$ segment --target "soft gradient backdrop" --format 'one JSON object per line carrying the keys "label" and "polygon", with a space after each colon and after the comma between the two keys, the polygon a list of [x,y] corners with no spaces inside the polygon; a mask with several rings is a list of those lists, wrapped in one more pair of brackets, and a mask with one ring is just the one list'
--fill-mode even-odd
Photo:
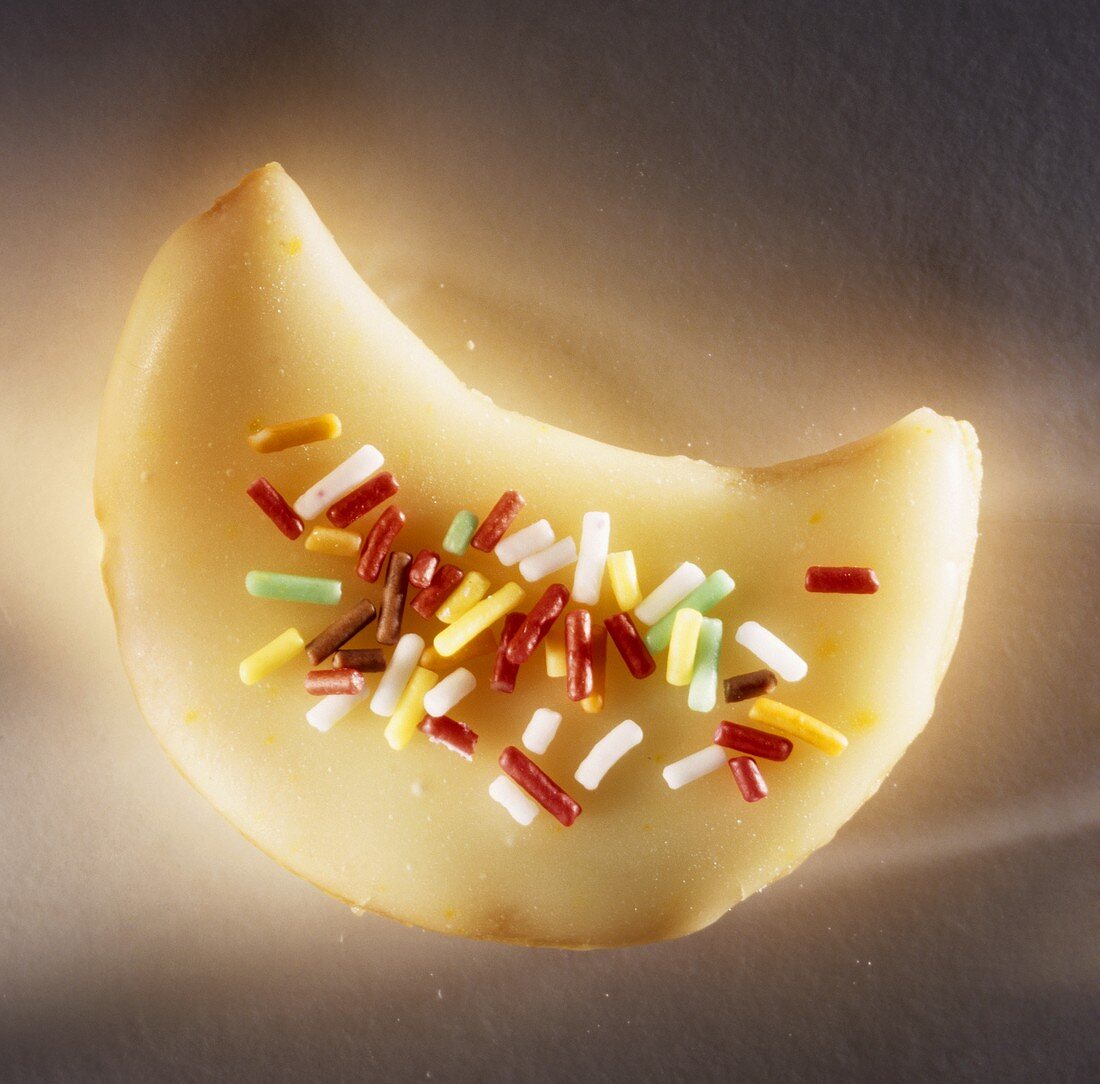
{"label": "soft gradient backdrop", "polygon": [[[352,3],[7,3],[0,6],[0,502],[0,1075],[7,1079],[314,1079],[1077,1080],[1096,1075],[1089,992],[1099,971],[1089,920],[1095,909],[1098,549],[1100,34],[1092,5],[1011,3]],[[981,537],[963,636],[932,722],[877,796],[831,844],[792,875],[692,939],[640,949],[579,955],[464,942],[352,915],[254,850],[175,774],[139,718],[121,669],[101,585],[90,491],[99,395],[131,296],[158,243],[252,167],[282,160],[375,290],[465,378],[504,404],[639,449],[758,464],[814,452],[877,429],[921,403],[974,422],[987,466]]]}

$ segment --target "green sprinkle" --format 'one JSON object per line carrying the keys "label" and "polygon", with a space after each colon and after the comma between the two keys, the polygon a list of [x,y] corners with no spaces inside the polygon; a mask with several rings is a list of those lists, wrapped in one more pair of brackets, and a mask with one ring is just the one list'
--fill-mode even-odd
{"label": "green sprinkle", "polygon": [[669,612],[650,628],[644,638],[651,654],[666,650],[670,641],[672,626],[676,613],[683,608],[692,608],[706,614],[732,591],[735,585],[733,579],[723,570],[716,570],[700,586],[690,593]]}
{"label": "green sprinkle", "polygon": [[723,629],[722,620],[714,618],[703,618],[698,640],[692,677],[689,690],[688,703],[690,709],[699,712],[708,712],[714,709],[717,699],[718,668]]}
{"label": "green sprinkle", "polygon": [[472,538],[478,527],[478,518],[471,512],[467,510],[458,512],[447,531],[442,543],[443,550],[449,553],[460,556],[465,554]]}
{"label": "green sprinkle", "polygon": [[261,598],[326,605],[336,605],[341,601],[342,585],[340,580],[260,571],[249,571],[245,578],[246,589],[251,595]]}

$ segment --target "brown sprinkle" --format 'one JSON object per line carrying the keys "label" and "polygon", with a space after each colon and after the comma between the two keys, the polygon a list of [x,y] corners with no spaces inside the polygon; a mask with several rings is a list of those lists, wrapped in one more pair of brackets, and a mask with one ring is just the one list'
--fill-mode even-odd
{"label": "brown sprinkle", "polygon": [[306,653],[312,666],[317,666],[376,618],[376,609],[370,600],[364,599],[335,620],[306,645]]}
{"label": "brown sprinkle", "polygon": [[366,673],[382,672],[387,665],[381,648],[368,648],[366,649],[343,649],[336,652],[333,659],[333,667],[338,669],[349,668]]}
{"label": "brown sprinkle", "polygon": [[411,554],[401,551],[392,551],[389,555],[376,635],[379,644],[390,645],[396,643],[400,635],[409,581],[409,568],[413,559]]}
{"label": "brown sprinkle", "polygon": [[768,695],[776,688],[778,679],[771,670],[764,669],[739,675],[725,679],[724,684],[724,695],[726,703],[733,703]]}

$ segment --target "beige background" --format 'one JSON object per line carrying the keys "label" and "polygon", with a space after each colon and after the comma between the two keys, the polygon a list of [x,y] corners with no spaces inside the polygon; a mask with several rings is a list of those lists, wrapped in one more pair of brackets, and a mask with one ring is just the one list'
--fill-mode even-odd
{"label": "beige background", "polygon": [[[268,1079],[301,1075],[385,1079],[1085,1079],[1097,958],[1086,919],[1095,903],[1098,493],[1097,24],[1072,6],[980,5],[964,17],[933,5],[682,5],[233,4],[14,5],[0,12],[3,145],[0,317],[0,1075],[7,1079]],[[932,722],[877,796],[825,851],[711,928],[681,943],[583,955],[466,943],[351,914],[255,852],[181,780],[144,727],[125,684],[98,575],[99,542],[89,498],[99,395],[128,303],[157,243],[253,165],[283,161],[369,282],[464,377],[505,404],[621,444],[756,464],[814,452],[881,427],[920,403],[973,421],[988,468],[980,542],[963,636]]]}

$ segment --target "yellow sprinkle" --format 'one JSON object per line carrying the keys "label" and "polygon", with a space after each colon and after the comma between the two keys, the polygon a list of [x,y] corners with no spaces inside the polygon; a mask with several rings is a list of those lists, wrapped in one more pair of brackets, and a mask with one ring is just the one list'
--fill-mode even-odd
{"label": "yellow sprinkle", "polygon": [[200,712],[196,709],[189,709],[184,713],[183,720],[186,724],[191,724],[197,721],[200,717]]}
{"label": "yellow sprinkle", "polygon": [[700,611],[688,607],[677,611],[673,622],[667,657],[666,678],[669,684],[676,686],[688,686],[691,681],[699,636],[702,625],[702,615]]}
{"label": "yellow sprinkle", "polygon": [[632,611],[642,599],[633,552],[629,550],[608,554],[606,566],[615,600],[621,611]]}
{"label": "yellow sprinkle", "polygon": [[423,704],[424,696],[439,680],[438,674],[419,666],[414,671],[391,716],[384,731],[384,736],[393,750],[401,750],[408,744],[425,713]]}
{"label": "yellow sprinkle", "polygon": [[300,445],[339,437],[342,429],[340,419],[335,414],[328,413],[322,415],[264,427],[247,438],[254,451],[265,453],[274,452]]}
{"label": "yellow sprinkle", "polygon": [[485,576],[475,571],[467,573],[453,592],[449,595],[436,612],[436,617],[446,624],[452,624],[470,610],[488,594],[490,583]]}
{"label": "yellow sprinkle", "polygon": [[821,511],[815,511],[810,515],[808,523],[816,525],[824,519],[824,513]]}
{"label": "yellow sprinkle", "polygon": [[835,756],[844,751],[848,744],[844,735],[813,717],[798,710],[766,697],[760,697],[753,704],[749,713],[750,719],[764,723],[788,737],[804,740],[831,756]]}
{"label": "yellow sprinkle", "polygon": [[294,237],[280,242],[289,255],[296,255],[301,251],[302,245],[301,237]]}
{"label": "yellow sprinkle", "polygon": [[598,713],[602,711],[604,707],[604,694],[593,692],[591,695],[580,701],[580,706],[585,713],[592,714]]}
{"label": "yellow sprinkle", "polygon": [[500,618],[517,607],[524,600],[525,592],[516,583],[507,583],[496,592],[481,601],[459,619],[436,635],[433,642],[436,649],[443,657],[450,658],[462,647]]}
{"label": "yellow sprinkle", "polygon": [[454,665],[468,660],[497,652],[499,646],[498,641],[490,629],[480,634],[449,658],[442,657],[431,644],[426,647],[420,659],[420,665],[428,669],[436,670],[445,668],[449,669]]}
{"label": "yellow sprinkle", "polygon": [[552,678],[562,678],[566,676],[567,670],[566,656],[564,640],[564,622],[560,621],[552,626],[544,641],[547,675]]}
{"label": "yellow sprinkle", "polygon": [[304,543],[307,550],[332,556],[345,557],[357,557],[362,544],[362,537],[354,532],[330,527],[314,526]]}
{"label": "yellow sprinkle", "polygon": [[266,645],[249,656],[240,663],[239,670],[240,680],[247,685],[254,685],[289,661],[304,650],[304,640],[296,629],[289,628]]}

